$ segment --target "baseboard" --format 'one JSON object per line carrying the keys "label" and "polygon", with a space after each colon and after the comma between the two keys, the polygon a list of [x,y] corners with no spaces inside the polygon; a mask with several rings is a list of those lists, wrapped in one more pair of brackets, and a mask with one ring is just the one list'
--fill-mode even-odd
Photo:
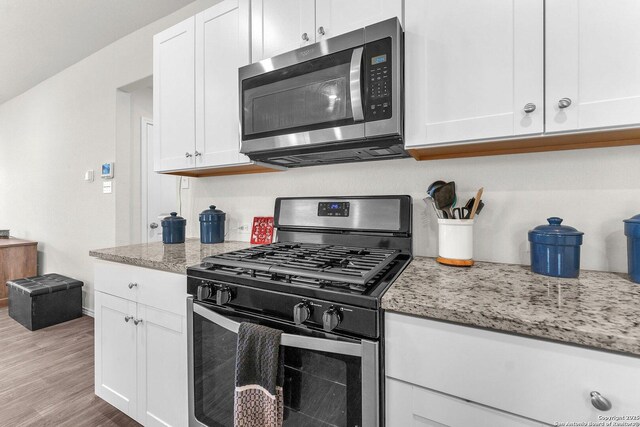
{"label": "baseboard", "polygon": [[82,310],[83,314],[93,318],[95,315],[94,310],[83,307]]}

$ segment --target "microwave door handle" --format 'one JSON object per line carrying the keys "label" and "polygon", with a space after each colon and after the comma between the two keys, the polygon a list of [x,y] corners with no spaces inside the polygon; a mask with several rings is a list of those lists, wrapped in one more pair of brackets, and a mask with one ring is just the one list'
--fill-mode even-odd
{"label": "microwave door handle", "polygon": [[[281,345],[289,347],[326,352],[331,353],[361,357],[363,349],[361,344],[351,343],[319,338],[315,338],[301,335],[283,333],[281,336]],[[231,320],[226,317],[204,307],[198,304],[193,304],[193,311],[203,317],[221,327],[229,331],[238,334],[240,323]]]}
{"label": "microwave door handle", "polygon": [[350,93],[352,114],[355,122],[362,121],[364,120],[362,101],[363,95],[363,86],[361,83],[361,72],[363,51],[363,47],[358,47],[353,50],[350,65]]}

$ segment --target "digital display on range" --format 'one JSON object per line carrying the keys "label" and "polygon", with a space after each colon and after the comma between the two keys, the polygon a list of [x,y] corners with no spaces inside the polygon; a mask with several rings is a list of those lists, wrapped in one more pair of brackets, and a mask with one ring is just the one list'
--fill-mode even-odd
{"label": "digital display on range", "polygon": [[374,65],[386,62],[387,60],[387,55],[386,54],[380,55],[371,58],[371,65]]}
{"label": "digital display on range", "polygon": [[325,216],[348,217],[349,215],[349,209],[350,205],[349,202],[318,202],[318,216]]}

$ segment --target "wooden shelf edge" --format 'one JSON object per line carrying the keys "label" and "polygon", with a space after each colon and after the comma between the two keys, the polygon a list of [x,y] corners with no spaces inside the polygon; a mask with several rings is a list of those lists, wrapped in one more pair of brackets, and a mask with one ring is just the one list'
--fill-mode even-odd
{"label": "wooden shelf edge", "polygon": [[640,145],[640,128],[556,135],[549,135],[500,140],[495,140],[461,144],[411,149],[406,150],[418,161],[472,157],[530,153],[540,152],[610,147],[636,145]]}
{"label": "wooden shelf edge", "polygon": [[252,174],[261,173],[278,172],[282,171],[279,169],[275,169],[256,164],[245,164],[243,165],[228,166],[222,167],[190,170],[180,171],[164,172],[164,174],[180,176],[195,177],[202,177],[225,176],[231,175]]}

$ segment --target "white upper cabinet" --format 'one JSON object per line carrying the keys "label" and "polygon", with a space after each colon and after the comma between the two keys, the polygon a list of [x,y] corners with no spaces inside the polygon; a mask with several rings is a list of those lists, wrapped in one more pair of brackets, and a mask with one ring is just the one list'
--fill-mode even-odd
{"label": "white upper cabinet", "polygon": [[247,157],[239,153],[240,146],[239,127],[239,99],[238,68],[250,63],[249,17],[250,11],[249,0],[227,0],[197,15],[196,20],[196,148],[197,154],[196,167],[224,166],[251,162]]}
{"label": "white upper cabinet", "polygon": [[640,124],[640,44],[640,2],[636,0],[603,1],[599,0],[546,0],[546,128],[547,132],[579,130]]}
{"label": "white upper cabinet", "polygon": [[544,124],[543,105],[544,94],[543,71],[543,0],[405,0],[405,142],[407,147],[412,147],[542,133]]}
{"label": "white upper cabinet", "polygon": [[153,91],[155,160],[154,171],[168,171],[192,168],[195,164],[194,150],[195,144],[195,22],[194,16],[154,36],[154,80]]}
{"label": "white upper cabinet", "polygon": [[316,41],[335,36],[391,18],[396,17],[402,21],[402,0],[316,0]]}
{"label": "white upper cabinet", "polygon": [[291,50],[354,30],[389,18],[398,17],[402,22],[402,8],[403,0],[254,0],[251,5],[252,39],[252,61],[256,62]]}
{"label": "white upper cabinet", "polygon": [[251,5],[252,61],[256,62],[315,42],[315,0],[252,0]]}

